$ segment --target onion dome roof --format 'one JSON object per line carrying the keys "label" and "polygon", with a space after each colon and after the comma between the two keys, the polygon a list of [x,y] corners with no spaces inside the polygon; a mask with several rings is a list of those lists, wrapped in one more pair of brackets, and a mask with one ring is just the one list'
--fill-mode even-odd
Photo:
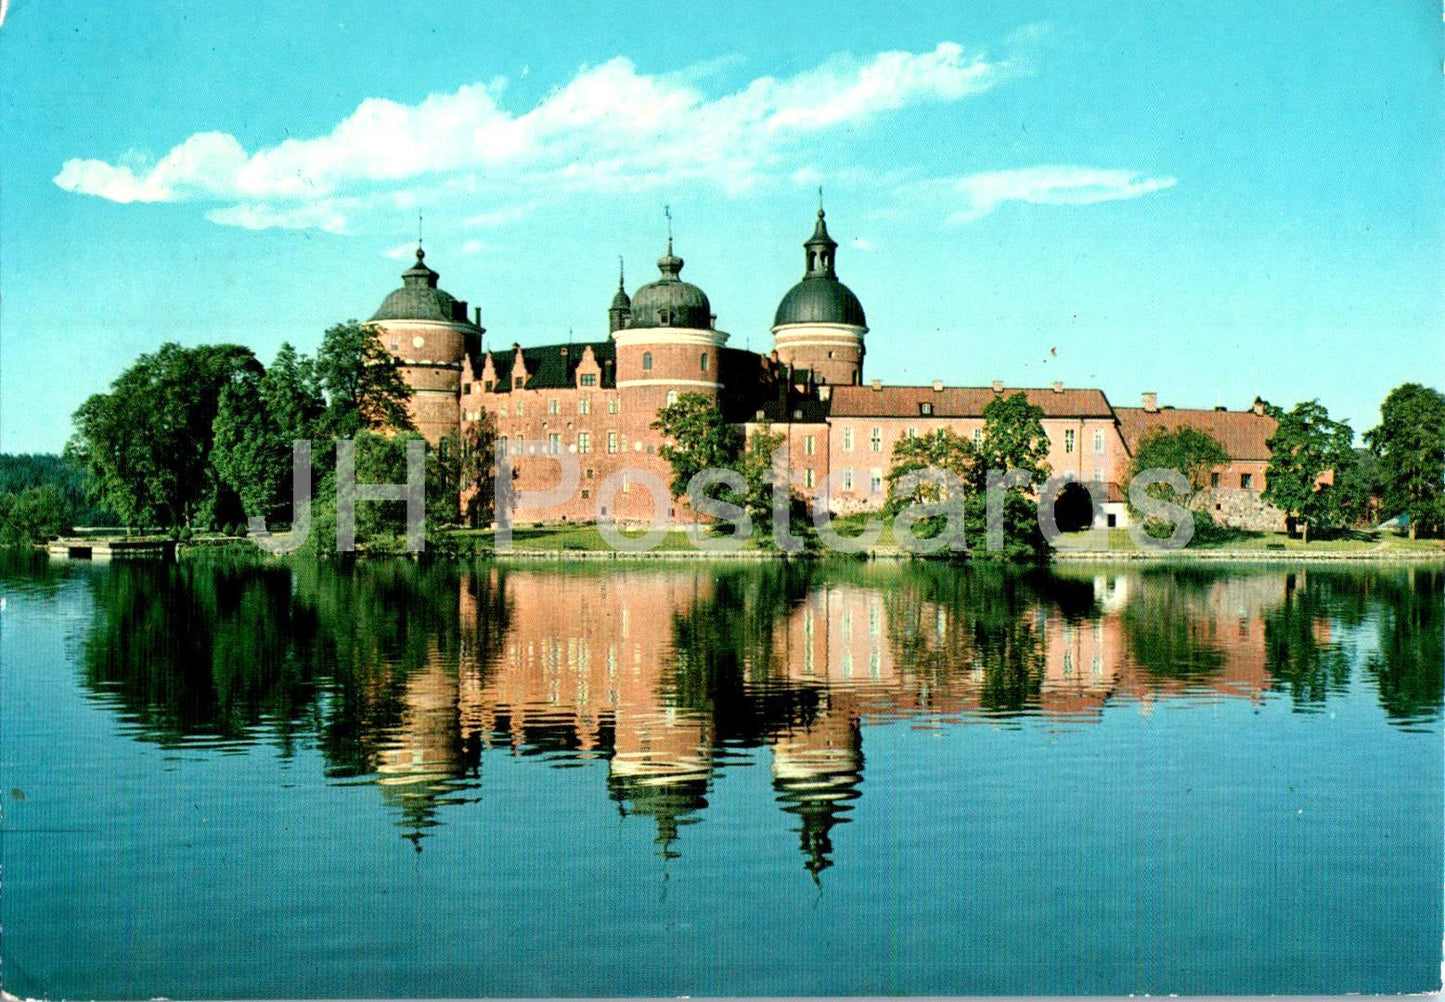
{"label": "onion dome roof", "polygon": [[712,328],[712,314],[709,299],[701,289],[680,279],[679,275],[684,263],[683,259],[674,256],[670,237],[667,252],[658,261],[661,278],[638,289],[631,299],[631,314],[629,328],[677,327],[707,330]]}
{"label": "onion dome roof", "polygon": [[791,324],[824,323],[866,327],[866,318],[861,303],[855,294],[837,278],[835,267],[836,244],[827,232],[824,210],[819,207],[814,234],[805,244],[805,276],[786,293],[778,306],[774,322],[775,327]]}
{"label": "onion dome roof", "polygon": [[402,274],[403,286],[388,294],[370,320],[375,321],[398,320],[426,320],[470,324],[465,301],[459,301],[437,286],[439,274],[425,264],[425,254],[420,245],[416,251],[416,262]]}

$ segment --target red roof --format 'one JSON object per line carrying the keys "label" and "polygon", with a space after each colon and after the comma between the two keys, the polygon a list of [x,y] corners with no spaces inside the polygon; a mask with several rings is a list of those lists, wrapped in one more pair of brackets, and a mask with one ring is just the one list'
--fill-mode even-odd
{"label": "red roof", "polygon": [[1132,455],[1145,433],[1156,428],[1167,430],[1185,426],[1205,432],[1220,442],[1233,460],[1266,461],[1271,457],[1267,443],[1278,425],[1274,417],[1249,411],[1233,411],[1168,408],[1150,411],[1139,408],[1114,408],[1125,445]]}
{"label": "red roof", "polygon": [[1042,408],[1046,417],[1086,417],[1111,418],[1114,412],[1101,390],[1095,389],[1005,388],[999,393],[988,387],[946,387],[938,391],[931,387],[879,386],[832,386],[830,413],[832,417],[909,417],[930,416],[921,414],[920,404],[932,403],[932,416],[944,418],[981,418],[986,405],[997,398],[1022,392],[1030,402]]}

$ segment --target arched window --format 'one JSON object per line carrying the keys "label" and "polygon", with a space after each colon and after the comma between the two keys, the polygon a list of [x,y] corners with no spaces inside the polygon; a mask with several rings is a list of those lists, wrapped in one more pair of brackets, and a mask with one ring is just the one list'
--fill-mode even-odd
{"label": "arched window", "polygon": [[666,403],[669,406],[676,404],[678,400],[678,394],[674,389],[667,392]]}
{"label": "arched window", "polygon": [[709,358],[707,352],[700,353],[700,371],[707,372],[709,367]]}
{"label": "arched window", "polygon": [[653,359],[652,358],[652,353],[650,352],[644,352],[642,358],[642,367],[644,371],[651,371]]}

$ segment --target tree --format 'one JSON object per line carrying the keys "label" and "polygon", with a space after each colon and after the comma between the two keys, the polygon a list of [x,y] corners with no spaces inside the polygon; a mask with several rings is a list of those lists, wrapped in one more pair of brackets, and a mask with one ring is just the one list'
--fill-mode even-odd
{"label": "tree", "polygon": [[[1156,428],[1146,432],[1137,445],[1129,474],[1130,480],[1148,470],[1174,470],[1186,477],[1191,493],[1186,497],[1163,483],[1153,483],[1146,490],[1147,494],[1162,501],[1192,508],[1194,495],[1209,486],[1212,469],[1228,462],[1229,456],[1224,446],[1206,432],[1184,425],[1168,429]],[[1213,518],[1208,513],[1196,510],[1194,517],[1197,535],[1202,528],[1206,534],[1215,529]],[[1144,528],[1152,534],[1168,535],[1174,527],[1168,522],[1162,529],[1150,519]],[[1130,502],[1130,507],[1136,517],[1142,515]]]}
{"label": "tree", "polygon": [[1035,481],[1042,481],[1050,475],[1048,462],[1049,440],[1042,424],[1043,408],[1028,402],[1026,395],[1020,392],[1007,396],[997,396],[983,409],[984,425],[977,461],[974,465],[974,488],[979,491],[985,486],[984,479],[990,470],[1006,471],[1013,469],[1024,471]]}
{"label": "tree", "polygon": [[462,519],[465,524],[474,527],[488,524],[494,520],[497,506],[496,475],[496,450],[497,436],[495,418],[492,412],[483,410],[480,420],[468,423],[458,435],[458,477]]}
{"label": "tree", "polygon": [[337,438],[353,438],[364,429],[410,430],[413,426],[406,409],[412,391],[402,377],[398,360],[384,349],[374,329],[353,320],[329,328],[325,333],[313,371],[325,391],[327,403],[323,424],[327,432]]}
{"label": "tree", "polygon": [[1392,512],[1404,512],[1408,518],[1410,538],[1415,538],[1419,529],[1438,534],[1445,526],[1445,489],[1441,486],[1445,475],[1445,394],[1417,383],[1406,383],[1392,390],[1381,406],[1381,424],[1366,434],[1366,442],[1378,457],[1385,505]]}
{"label": "tree", "polygon": [[1304,541],[1308,543],[1310,528],[1327,529],[1341,521],[1335,491],[1318,489],[1323,474],[1347,463],[1354,434],[1347,423],[1333,421],[1319,400],[1311,400],[1279,414],[1277,430],[1267,443],[1271,452],[1263,498],[1282,510],[1290,521],[1299,527]]}
{"label": "tree", "polygon": [[290,442],[281,433],[272,410],[267,406],[262,391],[263,377],[249,373],[222,391],[213,427],[212,464],[220,481],[238,496],[245,515],[269,518],[280,501],[292,471]]}
{"label": "tree", "polygon": [[203,514],[214,517],[240,507],[234,493],[219,480],[211,464],[213,427],[221,399],[229,385],[256,376],[261,366],[249,349],[235,345],[208,345],[188,349],[170,342],[151,355],[142,355],[112,383],[111,393],[93,395],[74,413],[76,431],[66,451],[90,473],[93,491],[129,526],[161,523],[170,527],[189,526]]}
{"label": "tree", "polygon": [[652,428],[662,433],[666,440],[659,449],[659,455],[671,465],[673,474],[670,490],[674,498],[683,499],[692,478],[702,470],[735,468],[741,454],[743,442],[741,430],[726,422],[714,399],[699,393],[687,393],[659,411]]}
{"label": "tree", "polygon": [[895,512],[914,504],[938,502],[947,499],[939,484],[926,479],[906,490],[904,482],[910,475],[932,468],[954,475],[963,486],[975,482],[976,455],[972,443],[949,429],[941,428],[922,436],[904,438],[894,447],[888,480],[887,510]]}
{"label": "tree", "polygon": [[307,356],[301,355],[288,343],[283,343],[260,383],[260,394],[277,430],[288,446],[296,439],[307,439],[316,435],[327,407],[316,362]]}
{"label": "tree", "polygon": [[44,542],[51,537],[67,532],[71,528],[70,507],[61,489],[52,483],[0,495],[0,545],[13,545]]}

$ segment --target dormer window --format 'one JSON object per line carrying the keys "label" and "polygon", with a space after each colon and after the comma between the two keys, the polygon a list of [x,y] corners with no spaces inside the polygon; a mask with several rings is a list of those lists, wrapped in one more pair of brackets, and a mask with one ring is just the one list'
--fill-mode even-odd
{"label": "dormer window", "polygon": [[671,322],[671,312],[666,309],[662,309],[657,312],[660,326],[670,326]]}
{"label": "dormer window", "polygon": [[514,377],[514,388],[522,388],[524,384],[524,377],[519,375],[519,376]]}
{"label": "dormer window", "polygon": [[922,416],[932,416],[933,412],[933,404],[930,402],[921,402],[919,406],[919,411]]}

